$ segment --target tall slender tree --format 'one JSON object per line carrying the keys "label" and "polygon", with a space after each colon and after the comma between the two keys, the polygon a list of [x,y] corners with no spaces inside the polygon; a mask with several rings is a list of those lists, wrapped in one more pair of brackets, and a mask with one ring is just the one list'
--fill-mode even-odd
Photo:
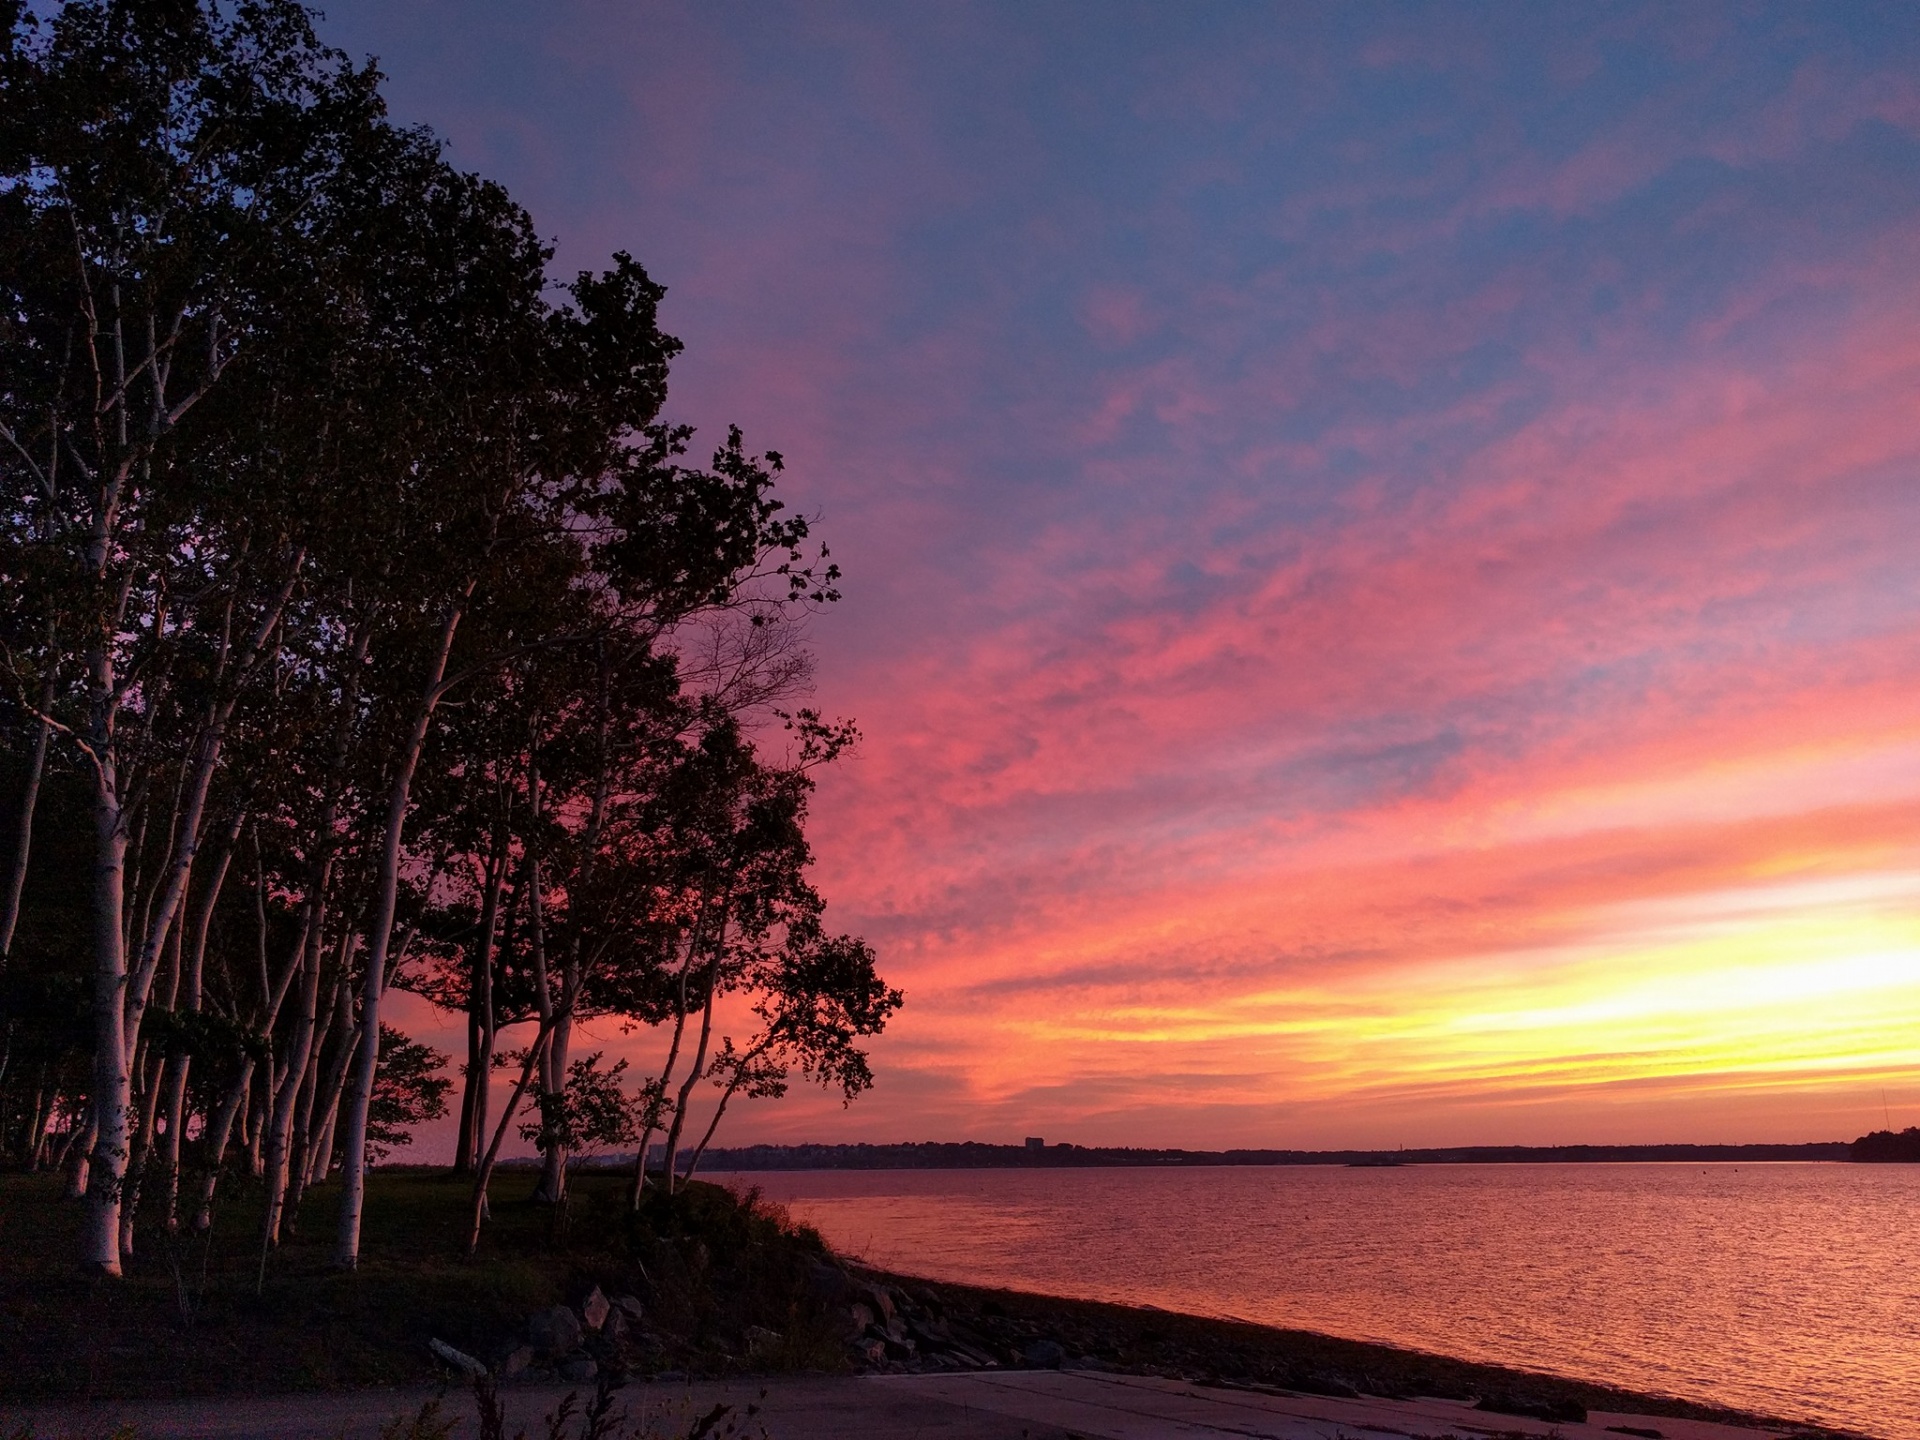
{"label": "tall slender tree", "polygon": [[[782,462],[730,431],[705,465],[690,463],[691,432],[661,419],[676,341],[658,327],[660,288],[629,255],[557,287],[530,220],[502,189],[448,165],[432,135],[388,122],[375,75],[323,46],[294,0],[68,0],[43,16],[0,2],[0,675],[9,775],[19,775],[0,909],[0,1149],[69,1168],[87,1203],[84,1263],[115,1275],[149,1214],[207,1225],[224,1166],[243,1162],[265,1181],[264,1255],[293,1222],[303,1188],[341,1170],[339,1264],[357,1263],[368,1168],[397,1125],[432,1101],[426,1054],[384,1023],[388,986],[413,983],[464,1008],[470,1026],[460,1152],[483,1216],[489,1173],[522,1099],[532,1095],[545,1199],[564,1202],[577,1094],[616,1095],[622,1070],[583,1069],[570,1052],[577,1019],[610,1010],[672,1029],[671,1059],[641,1086],[647,1117],[681,1143],[699,1081],[726,1074],[720,1106],[790,1063],[856,1074],[829,1037],[866,1034],[843,996],[839,1032],[779,1006],[744,1050],[718,1034],[726,997],[796,982],[774,962],[817,928],[818,900],[804,881],[806,772],[829,729],[813,724],[800,764],[765,764],[751,738],[808,679],[795,615],[836,598],[837,568],[774,494]],[[496,1115],[487,1089],[497,1034],[535,1025],[514,1090]],[[41,789],[85,792],[88,835],[45,820]],[[55,916],[53,894],[85,895],[85,960]],[[165,1204],[135,1210],[146,1185],[164,1186]]]}

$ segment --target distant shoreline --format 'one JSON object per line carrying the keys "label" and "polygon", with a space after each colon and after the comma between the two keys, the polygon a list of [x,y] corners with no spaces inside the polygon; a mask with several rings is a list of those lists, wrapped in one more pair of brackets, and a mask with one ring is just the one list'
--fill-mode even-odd
{"label": "distant shoreline", "polygon": [[[1080,1146],[1064,1143],[1041,1146],[950,1143],[757,1145],[707,1151],[701,1166],[703,1172],[848,1170],[1272,1167],[1293,1166],[1339,1166],[1365,1168],[1444,1164],[1543,1164],[1845,1162],[1856,1157],[1848,1141],[1790,1144],[1714,1145],[1661,1145],[1483,1146],[1380,1150],[1335,1150],[1327,1151],[1240,1149],[1218,1151]],[[633,1164],[630,1157],[607,1157],[603,1163]]]}

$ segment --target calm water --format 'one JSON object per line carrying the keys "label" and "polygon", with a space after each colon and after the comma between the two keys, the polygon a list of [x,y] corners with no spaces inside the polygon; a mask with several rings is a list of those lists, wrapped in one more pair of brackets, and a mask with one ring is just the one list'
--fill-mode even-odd
{"label": "calm water", "polygon": [[842,1249],[902,1272],[1295,1326],[1851,1426],[1891,1440],[1920,1440],[1920,1167],[1780,1164],[1736,1167],[1665,1165],[1226,1168],[1198,1170],[807,1172],[726,1177],[735,1185],[757,1184]]}

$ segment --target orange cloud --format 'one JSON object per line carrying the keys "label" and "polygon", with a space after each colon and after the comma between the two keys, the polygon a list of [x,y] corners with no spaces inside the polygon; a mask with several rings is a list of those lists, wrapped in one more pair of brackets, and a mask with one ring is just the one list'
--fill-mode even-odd
{"label": "orange cloud", "polygon": [[[441,110],[580,257],[631,247],[670,288],[664,315],[689,344],[674,378],[677,413],[787,452],[786,486],[848,567],[847,602],[814,626],[823,707],[858,717],[868,741],[820,793],[817,874],[835,924],[868,933],[910,1002],[876,1052],[879,1088],[850,1111],[804,1099],[741,1111],[736,1137],[1048,1136],[1194,1145],[1827,1138],[1920,1114],[1913,889],[1920,874],[1920,287],[1913,274],[1920,116],[1911,37],[1876,14],[1557,17],[1537,27],[1436,10],[1379,27],[1237,15],[1065,37],[979,11],[848,26],[764,15],[601,16]],[[431,51],[413,70],[431,88],[467,72]],[[601,1037],[650,1069],[651,1040]]]}

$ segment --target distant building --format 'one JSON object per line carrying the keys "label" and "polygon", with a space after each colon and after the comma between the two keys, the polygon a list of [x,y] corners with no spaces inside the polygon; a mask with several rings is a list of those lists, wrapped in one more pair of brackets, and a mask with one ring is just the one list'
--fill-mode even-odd
{"label": "distant building", "polygon": [[1025,1148],[1031,1151],[1036,1151],[1044,1149],[1044,1139],[1041,1137],[1025,1137]]}

